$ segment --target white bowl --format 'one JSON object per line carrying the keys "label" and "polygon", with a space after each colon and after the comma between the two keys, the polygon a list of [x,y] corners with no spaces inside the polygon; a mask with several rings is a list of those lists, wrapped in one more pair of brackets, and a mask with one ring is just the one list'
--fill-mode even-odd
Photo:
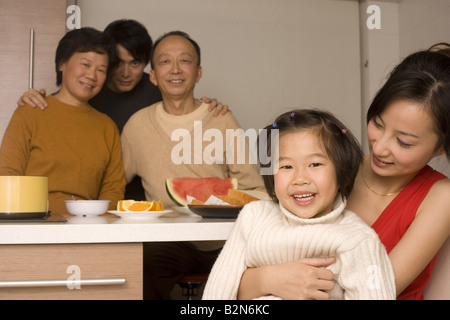
{"label": "white bowl", "polygon": [[65,200],[66,210],[71,214],[81,216],[92,216],[104,214],[108,209],[109,204],[111,200]]}

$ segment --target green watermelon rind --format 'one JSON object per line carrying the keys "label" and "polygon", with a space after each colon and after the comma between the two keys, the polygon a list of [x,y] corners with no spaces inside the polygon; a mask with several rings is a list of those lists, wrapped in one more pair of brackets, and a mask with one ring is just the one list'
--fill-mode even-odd
{"label": "green watermelon rind", "polygon": [[[188,204],[186,200],[185,199],[178,196],[176,194],[172,188],[170,187],[172,179],[184,179],[182,178],[169,178],[165,180],[165,185],[167,193],[173,202],[179,206],[184,206],[185,208]],[[230,179],[234,189],[238,189],[238,179],[236,178],[229,178]],[[228,178],[224,178],[226,179],[221,179],[223,180],[228,179]],[[198,178],[201,179],[203,178]]]}
{"label": "green watermelon rind", "polygon": [[169,186],[170,182],[171,179],[166,179],[165,184],[167,193],[171,199],[176,205],[181,206],[187,206],[186,200],[185,202],[184,199],[177,197],[173,191],[171,190]]}

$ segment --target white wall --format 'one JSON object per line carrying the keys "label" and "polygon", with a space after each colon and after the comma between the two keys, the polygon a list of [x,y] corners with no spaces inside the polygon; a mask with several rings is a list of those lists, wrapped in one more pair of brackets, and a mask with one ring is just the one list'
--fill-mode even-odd
{"label": "white wall", "polygon": [[339,0],[155,0],[148,1],[131,0],[80,0],[82,26],[90,26],[102,29],[113,20],[123,18],[135,19],[144,24],[154,40],[165,32],[179,29],[188,33],[201,45],[202,55],[203,77],[196,89],[196,96],[215,97],[232,108],[233,113],[244,128],[259,128],[271,122],[275,115],[292,108],[319,106],[330,110],[348,124],[358,138],[361,136],[360,87],[359,10],[357,1]]}
{"label": "white wall", "polygon": [[415,51],[419,50],[428,49],[433,43],[444,42],[450,43],[450,0],[402,0],[399,5],[400,27],[400,56],[403,57]]}
{"label": "white wall", "polygon": [[[362,137],[362,143],[366,152],[368,151],[366,129],[366,113],[373,98],[384,82],[388,73],[399,61],[399,54],[400,50],[399,43],[399,16],[398,3],[387,1],[368,1],[364,0],[360,2],[360,9],[361,51],[362,67],[361,71],[362,87],[362,104],[361,108]],[[366,9],[372,5],[377,5],[380,9],[381,17],[381,22],[380,29],[368,29],[366,25],[367,18],[371,14],[367,14]]]}

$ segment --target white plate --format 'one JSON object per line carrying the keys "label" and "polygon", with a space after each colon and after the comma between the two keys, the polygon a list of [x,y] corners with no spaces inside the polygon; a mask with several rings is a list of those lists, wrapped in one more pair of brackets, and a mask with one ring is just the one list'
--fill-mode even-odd
{"label": "white plate", "polygon": [[172,212],[172,210],[156,211],[125,211],[109,210],[108,212],[118,216],[125,220],[149,220],[157,218],[166,213]]}

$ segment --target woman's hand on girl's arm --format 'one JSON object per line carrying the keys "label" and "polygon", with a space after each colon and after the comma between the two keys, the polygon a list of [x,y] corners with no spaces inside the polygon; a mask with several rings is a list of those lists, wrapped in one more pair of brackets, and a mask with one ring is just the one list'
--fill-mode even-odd
{"label": "woman's hand on girl's arm", "polygon": [[326,291],[330,290],[334,287],[333,278],[333,273],[329,270],[321,268],[329,265],[335,262],[335,258],[307,258],[293,261],[281,264],[247,269],[242,276],[237,298],[245,300],[267,295],[274,295],[283,299],[288,300],[310,299],[323,300],[328,299],[329,295]]}

